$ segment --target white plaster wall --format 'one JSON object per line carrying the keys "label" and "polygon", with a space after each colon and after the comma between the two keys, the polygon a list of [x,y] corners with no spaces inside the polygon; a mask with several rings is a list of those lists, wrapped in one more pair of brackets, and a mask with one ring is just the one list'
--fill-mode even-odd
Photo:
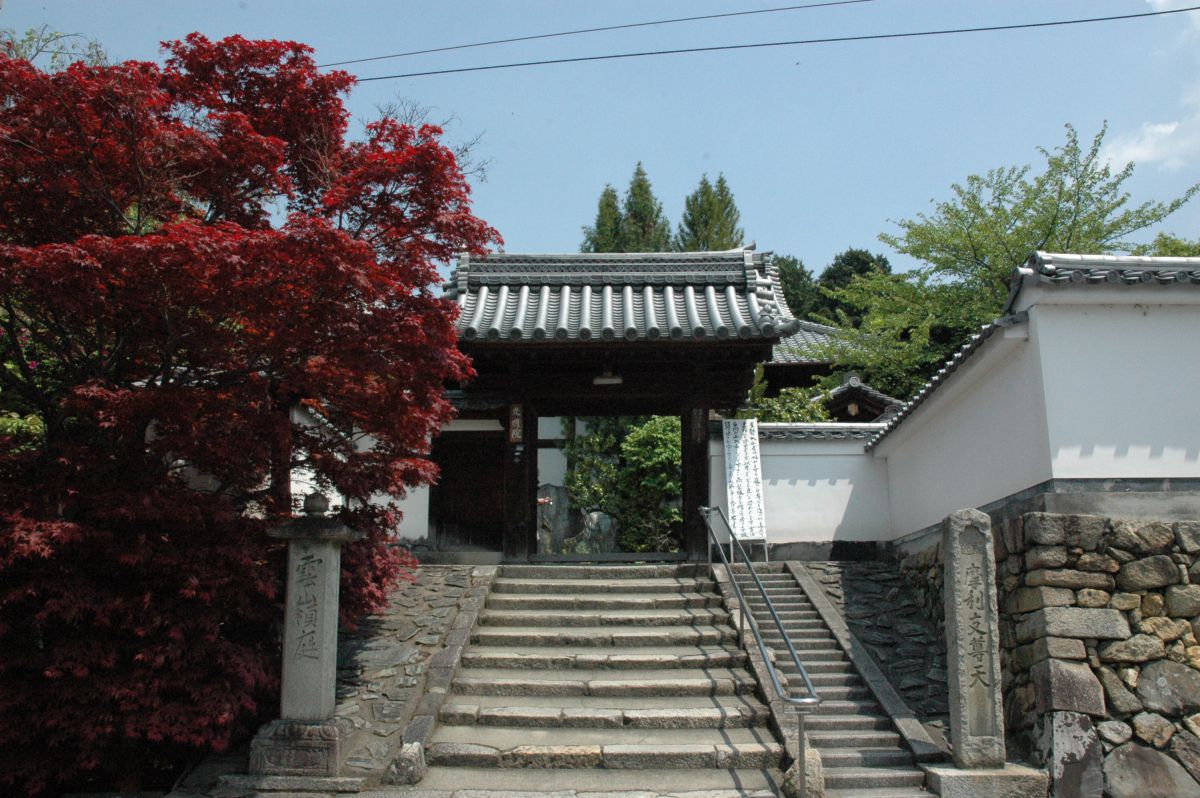
{"label": "white plaster wall", "polygon": [[[863,440],[836,441],[760,439],[764,503],[769,543],[881,540],[890,536],[886,463],[865,454]],[[726,510],[725,469],[722,440],[710,441],[710,502]]]}
{"label": "white plaster wall", "polygon": [[[1200,478],[1200,423],[1196,422],[1200,390],[1200,309],[1197,305],[1127,304],[1038,304],[1030,313],[1038,328],[1048,416],[1049,447],[1054,478]],[[1192,295],[1196,290],[1180,286],[1174,293]]]}
{"label": "white plaster wall", "polygon": [[1051,461],[1046,428],[1045,398],[1037,342],[1039,333],[1036,324],[1022,325],[998,332],[872,451],[876,458],[885,460],[890,492],[891,533],[889,539],[930,526],[956,510],[984,505],[1050,479]]}
{"label": "white plaster wall", "polygon": [[558,448],[538,448],[538,485],[547,484],[561,486],[565,484],[565,477],[567,469],[567,460],[563,451]]}
{"label": "white plaster wall", "polygon": [[426,541],[429,536],[429,500],[430,490],[428,486],[420,486],[409,490],[405,498],[396,502],[399,509],[403,515],[395,535],[404,543],[413,544]]}
{"label": "white plaster wall", "polygon": [[562,417],[558,416],[539,416],[537,437],[544,440],[561,439],[564,437],[562,426]]}

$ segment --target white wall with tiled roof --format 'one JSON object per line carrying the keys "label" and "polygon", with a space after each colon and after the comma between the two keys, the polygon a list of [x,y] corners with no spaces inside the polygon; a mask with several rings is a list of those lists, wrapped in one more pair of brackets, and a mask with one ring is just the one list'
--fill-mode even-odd
{"label": "white wall with tiled roof", "polygon": [[[891,535],[887,463],[864,454],[863,445],[868,436],[879,431],[879,424],[828,424],[762,425],[760,444],[764,505],[769,544],[841,541],[871,541],[888,539]],[[710,441],[710,502],[726,510],[724,447],[720,438]]]}
{"label": "white wall with tiled roof", "polygon": [[919,408],[870,454],[886,466],[890,490],[891,538],[934,524],[958,509],[978,507],[1051,479],[1052,473],[1046,426],[1046,407],[1037,341],[1030,339],[1028,326],[1023,325],[1005,329],[991,338],[931,399]]}
{"label": "white wall with tiled roof", "polygon": [[1017,274],[1008,308],[1012,314],[1003,324],[988,327],[867,447],[873,456],[887,461],[893,533],[897,537],[930,526],[952,511],[989,504],[1050,480],[1200,480],[1200,260],[1037,255]]}

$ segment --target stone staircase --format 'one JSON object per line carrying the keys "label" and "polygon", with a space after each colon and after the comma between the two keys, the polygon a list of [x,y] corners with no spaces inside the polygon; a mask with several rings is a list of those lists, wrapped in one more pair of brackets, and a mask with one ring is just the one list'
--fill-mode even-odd
{"label": "stone staircase", "polygon": [[[756,564],[756,569],[785,628],[822,701],[818,709],[807,717],[808,743],[820,751],[828,798],[919,798],[931,795],[923,789],[924,775],[891,722],[798,583],[782,564]],[[774,650],[778,671],[788,679],[788,687],[793,698],[806,695],[800,676],[756,587],[742,565],[733,570],[768,646]]]}
{"label": "stone staircase", "polygon": [[537,566],[509,565],[500,568],[425,751],[429,769],[419,788],[426,790],[635,792],[644,797],[709,790],[705,798],[776,795],[782,780],[779,770],[784,750],[768,727],[769,710],[761,701],[706,565]]}

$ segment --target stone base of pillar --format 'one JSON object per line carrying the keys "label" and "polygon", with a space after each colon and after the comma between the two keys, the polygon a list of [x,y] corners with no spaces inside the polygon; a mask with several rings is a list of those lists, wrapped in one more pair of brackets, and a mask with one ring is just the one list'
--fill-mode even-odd
{"label": "stone base of pillar", "polygon": [[251,742],[249,769],[251,775],[272,776],[337,777],[340,759],[340,730],[333,720],[312,722],[288,720],[275,720],[262,727]]}
{"label": "stone base of pillar", "polygon": [[943,798],[1045,798],[1049,785],[1049,777],[1045,771],[1009,763],[1002,768],[970,770],[950,766],[924,765],[927,776],[927,787]]}

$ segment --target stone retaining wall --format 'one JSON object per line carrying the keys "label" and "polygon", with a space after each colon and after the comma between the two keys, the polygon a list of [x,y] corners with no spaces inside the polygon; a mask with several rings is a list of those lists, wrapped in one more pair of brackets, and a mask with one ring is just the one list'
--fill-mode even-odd
{"label": "stone retaining wall", "polygon": [[[1135,798],[1200,795],[1200,522],[1132,521],[1085,515],[1029,513],[999,522],[994,531],[998,581],[1005,716],[1011,759],[1027,756],[1050,770],[1054,795]],[[941,618],[942,576],[940,545],[904,558],[900,567],[931,619]]]}
{"label": "stone retaining wall", "polygon": [[933,545],[903,558],[900,562],[900,571],[904,581],[915,596],[919,607],[926,620],[944,637],[945,623],[944,600],[944,558],[940,540]]}

